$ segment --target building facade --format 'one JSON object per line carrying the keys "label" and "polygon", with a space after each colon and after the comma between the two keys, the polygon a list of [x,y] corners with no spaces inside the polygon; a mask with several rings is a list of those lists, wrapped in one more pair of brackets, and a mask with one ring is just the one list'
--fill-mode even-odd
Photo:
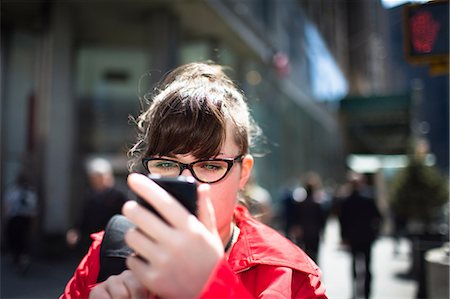
{"label": "building facade", "polygon": [[[265,133],[266,141],[257,151],[267,153],[256,161],[256,176],[259,183],[267,188],[276,200],[280,190],[301,174],[311,170],[318,172],[326,180],[335,180],[342,176],[345,167],[342,153],[341,134],[335,111],[319,102],[321,94],[337,96],[345,94],[345,81],[328,53],[327,59],[317,60],[327,49],[315,26],[304,13],[298,1],[243,1],[221,0],[169,1],[110,1],[6,1],[2,2],[1,84],[1,178],[2,194],[18,173],[24,169],[31,174],[40,196],[40,232],[45,235],[62,235],[74,222],[79,214],[85,185],[84,163],[90,156],[101,155],[112,161],[119,180],[123,182],[127,172],[127,151],[134,141],[134,129],[129,120],[129,116],[136,116],[141,108],[139,98],[143,98],[167,71],[180,64],[192,61],[209,59],[232,67],[231,76],[245,92],[255,118]],[[316,61],[328,61],[334,77],[327,80],[341,84],[324,84],[320,91],[312,70],[321,70]]]}

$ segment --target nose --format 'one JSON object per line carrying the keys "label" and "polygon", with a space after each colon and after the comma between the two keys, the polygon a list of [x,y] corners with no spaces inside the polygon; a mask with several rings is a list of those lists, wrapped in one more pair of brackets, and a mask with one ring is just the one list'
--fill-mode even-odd
{"label": "nose", "polygon": [[185,176],[193,176],[192,172],[187,168],[183,170],[180,175]]}

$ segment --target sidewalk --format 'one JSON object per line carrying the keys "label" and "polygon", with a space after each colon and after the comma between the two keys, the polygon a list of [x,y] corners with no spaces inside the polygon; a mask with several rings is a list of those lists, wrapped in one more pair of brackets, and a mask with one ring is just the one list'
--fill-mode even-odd
{"label": "sidewalk", "polygon": [[50,260],[46,259],[34,259],[28,271],[25,275],[20,275],[16,273],[14,268],[8,255],[1,255],[1,273],[0,298],[4,299],[15,298],[32,298],[41,299],[58,298],[62,293],[67,282],[71,277],[76,267],[80,260],[79,258],[54,259]]}
{"label": "sidewalk", "polygon": [[[381,237],[374,245],[372,251],[372,290],[371,299],[415,298],[417,289],[415,280],[406,280],[400,277],[407,272],[410,266],[410,262],[409,253],[410,249],[407,241],[401,241],[399,249],[399,254],[394,257],[394,244],[392,239],[387,237]],[[323,274],[323,281],[326,287],[328,297],[336,299],[346,299],[351,298],[352,277],[351,270],[351,255],[339,247],[340,238],[339,225],[336,219],[331,218],[328,222],[321,247],[319,257],[319,265]]]}

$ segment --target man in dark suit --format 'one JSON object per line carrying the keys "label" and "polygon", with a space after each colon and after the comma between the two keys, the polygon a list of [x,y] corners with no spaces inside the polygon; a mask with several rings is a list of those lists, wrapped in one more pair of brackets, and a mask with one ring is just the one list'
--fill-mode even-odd
{"label": "man in dark suit", "polygon": [[66,235],[67,242],[70,247],[74,247],[78,245],[82,255],[88,249],[91,242],[90,235],[105,229],[107,223],[114,215],[121,214],[121,209],[123,205],[127,200],[126,194],[115,185],[115,180],[111,163],[107,160],[102,158],[94,158],[87,163],[87,172],[90,188],[89,192],[86,196],[81,216],[75,228],[70,229]]}
{"label": "man in dark suit", "polygon": [[358,287],[360,263],[364,263],[364,292],[365,298],[369,298],[372,277],[370,268],[371,258],[371,247],[378,235],[381,217],[381,215],[376,205],[372,193],[365,184],[364,178],[361,174],[355,173],[350,173],[348,182],[350,189],[349,195],[343,200],[340,211],[341,235],[344,244],[348,245],[351,251],[352,257],[352,263],[354,282],[354,298],[359,297],[357,293]]}

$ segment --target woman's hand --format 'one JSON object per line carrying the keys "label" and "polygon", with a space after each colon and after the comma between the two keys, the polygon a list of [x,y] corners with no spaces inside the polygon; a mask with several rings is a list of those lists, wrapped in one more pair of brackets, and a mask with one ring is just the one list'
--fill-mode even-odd
{"label": "woman's hand", "polygon": [[126,264],[139,281],[152,293],[164,298],[194,298],[198,296],[218,261],[224,254],[222,242],[217,231],[214,209],[210,200],[210,188],[208,184],[199,185],[198,190],[198,197],[199,219],[191,214],[179,203],[164,190],[145,176],[138,174],[131,174],[128,178],[128,183],[131,189],[155,208],[167,222],[165,222],[158,217],[135,202],[129,201],[123,206],[123,214],[135,224],[136,228],[129,231],[125,237],[127,243],[140,257],[129,257]]}
{"label": "woman's hand", "polygon": [[89,299],[140,299],[147,298],[148,292],[144,286],[139,282],[131,271],[127,270],[118,275],[111,276],[105,281],[97,286],[92,290],[90,294]]}

